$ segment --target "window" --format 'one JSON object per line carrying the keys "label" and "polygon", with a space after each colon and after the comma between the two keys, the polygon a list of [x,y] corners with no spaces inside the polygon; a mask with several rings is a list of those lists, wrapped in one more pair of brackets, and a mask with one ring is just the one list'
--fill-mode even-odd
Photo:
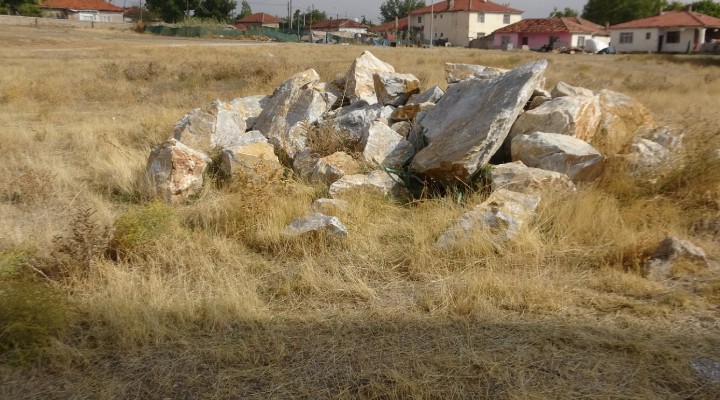
{"label": "window", "polygon": [[631,32],[624,32],[620,33],[619,41],[621,44],[624,43],[633,43],[633,33]]}
{"label": "window", "polygon": [[646,40],[651,40],[651,32],[647,32],[646,35]]}
{"label": "window", "polygon": [[578,36],[577,41],[577,47],[584,47],[585,43],[585,36]]}
{"label": "window", "polygon": [[508,14],[504,14],[503,17],[503,23],[506,24],[510,24],[510,15]]}
{"label": "window", "polygon": [[666,33],[666,43],[680,43],[680,32],[678,31],[671,31]]}
{"label": "window", "polygon": [[422,23],[422,17],[419,16],[418,19],[418,23]]}
{"label": "window", "polygon": [[440,14],[440,18],[442,19],[443,18],[443,14]]}
{"label": "window", "polygon": [[485,21],[485,14],[483,13],[478,13],[477,16],[477,22],[480,23],[484,23]]}
{"label": "window", "polygon": [[477,38],[482,38],[486,36],[485,33],[486,32],[478,32],[477,34]]}
{"label": "window", "polygon": [[433,17],[435,19],[437,19],[438,15],[439,14],[434,14]]}

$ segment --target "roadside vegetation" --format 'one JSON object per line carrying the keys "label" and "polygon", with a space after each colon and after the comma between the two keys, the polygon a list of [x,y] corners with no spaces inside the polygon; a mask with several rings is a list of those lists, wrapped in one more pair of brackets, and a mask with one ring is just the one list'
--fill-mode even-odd
{"label": "roadside vegetation", "polygon": [[720,273],[679,263],[666,283],[643,278],[640,265],[668,233],[693,240],[715,261],[720,255],[719,232],[701,228],[720,213],[720,115],[717,111],[720,75],[716,58],[697,56],[610,56],[546,54],[459,49],[371,48],[373,53],[399,70],[416,75],[424,88],[444,83],[444,62],[474,63],[507,68],[546,56],[549,60],[547,88],[560,81],[597,90],[606,88],[631,95],[647,106],[661,123],[685,128],[684,156],[653,181],[636,180],[621,168],[612,169],[597,183],[581,187],[575,196],[545,200],[539,216],[513,243],[500,243],[480,236],[448,250],[435,247],[436,239],[452,220],[482,200],[484,192],[399,203],[372,195],[358,195],[340,217],[351,233],[346,241],[322,236],[288,239],[280,231],[328,190],[281,174],[267,182],[209,183],[196,199],[173,207],[146,196],[144,168],[151,147],[170,137],[174,123],[187,112],[215,100],[269,93],[293,73],[314,67],[326,82],[343,75],[365,47],[285,44],[240,46],[161,38],[139,40],[132,33],[0,27],[0,221],[0,398],[376,398],[680,398],[712,399],[720,397],[720,382],[703,379],[690,366],[697,359],[720,360]]}

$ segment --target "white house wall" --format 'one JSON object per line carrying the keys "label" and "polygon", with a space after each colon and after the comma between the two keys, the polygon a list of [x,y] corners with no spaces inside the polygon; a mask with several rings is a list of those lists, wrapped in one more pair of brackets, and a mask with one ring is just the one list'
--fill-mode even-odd
{"label": "white house wall", "polygon": [[[692,49],[695,37],[695,28],[638,28],[636,29],[619,29],[611,31],[611,43],[619,52],[657,52],[658,48],[658,40],[660,35],[663,35],[662,52],[687,52],[689,42]],[[678,43],[667,43],[667,32],[672,32],[675,31],[680,31],[680,39]],[[620,39],[621,33],[633,33],[633,43],[620,43]],[[648,32],[650,36],[648,40],[647,36]]]}
{"label": "white house wall", "polygon": [[468,37],[473,39],[478,37],[477,33],[482,33],[486,36],[503,27],[520,21],[522,17],[520,14],[510,14],[510,24],[503,23],[504,17],[507,14],[489,13],[485,13],[484,23],[478,22],[478,15],[483,13],[472,12],[469,16],[469,24]]}
{"label": "white house wall", "polygon": [[[427,42],[431,36],[431,28],[433,40],[446,39],[454,46],[465,47],[469,45],[470,40],[478,37],[478,33],[482,33],[486,36],[490,34],[494,31],[509,24],[502,23],[505,14],[499,13],[485,13],[485,22],[477,22],[479,12],[459,11],[461,12],[447,12],[431,14],[411,15],[409,25],[413,28],[418,28],[422,27],[423,36]],[[508,14],[510,17],[510,23],[518,22],[521,18],[521,14]],[[432,28],[431,25],[431,15],[432,17]]]}

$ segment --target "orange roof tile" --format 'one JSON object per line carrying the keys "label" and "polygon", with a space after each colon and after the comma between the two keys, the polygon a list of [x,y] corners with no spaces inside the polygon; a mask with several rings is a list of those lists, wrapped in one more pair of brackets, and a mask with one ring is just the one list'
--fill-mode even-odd
{"label": "orange roof tile", "polygon": [[312,24],[312,29],[324,29],[347,28],[357,28],[355,29],[364,28],[368,27],[353,20],[347,19],[329,19],[321,21]]}
{"label": "orange roof tile", "polygon": [[440,2],[426,7],[411,11],[410,15],[419,14],[426,14],[431,12],[431,7],[436,13],[443,12],[455,12],[462,11],[485,12],[520,14],[524,12],[523,11],[489,1],[477,0],[455,0],[453,9],[448,9],[449,5],[449,1]]}
{"label": "orange roof tile", "polygon": [[101,0],[47,0],[40,4],[42,8],[62,9],[79,10],[115,11],[119,12],[123,12],[122,8]]}
{"label": "orange roof tile", "polygon": [[614,25],[609,28],[613,29],[644,28],[684,27],[703,27],[720,28],[720,19],[696,12],[688,11],[675,11],[671,12],[666,12],[660,15],[636,20]]}
{"label": "orange roof tile", "polygon": [[256,23],[271,24],[283,22],[279,18],[265,13],[257,13],[251,15],[247,17],[236,20],[237,23],[251,24],[253,23],[258,24]]}
{"label": "orange roof tile", "polygon": [[501,33],[553,33],[557,32],[570,33],[586,33],[609,34],[604,27],[578,17],[564,17],[562,18],[549,18],[525,19],[498,29],[494,32]]}
{"label": "orange roof tile", "polygon": [[[395,21],[389,21],[391,22],[384,23],[370,28],[371,31],[376,32],[395,31]],[[408,17],[398,19],[398,30],[403,31],[408,29],[408,25],[409,21]]]}

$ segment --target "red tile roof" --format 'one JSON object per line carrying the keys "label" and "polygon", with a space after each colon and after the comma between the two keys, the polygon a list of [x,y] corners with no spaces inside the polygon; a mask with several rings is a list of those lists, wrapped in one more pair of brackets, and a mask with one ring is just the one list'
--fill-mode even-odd
{"label": "red tile roof", "polygon": [[364,28],[368,27],[353,20],[347,19],[328,19],[312,24],[312,28],[320,30],[323,29],[353,28],[357,29]]}
{"label": "red tile roof", "polygon": [[82,10],[111,11],[123,12],[123,8],[114,5],[101,0],[47,0],[41,3],[41,8],[59,9]]}
{"label": "red tile roof", "polygon": [[452,9],[448,9],[449,1],[446,1],[438,3],[422,8],[410,12],[411,15],[418,14],[426,14],[431,12],[431,7],[436,13],[443,12],[455,12],[462,11],[485,12],[519,14],[523,13],[523,11],[489,1],[477,0],[455,0],[454,5]]}
{"label": "red tile roof", "polygon": [[279,18],[265,13],[257,13],[251,15],[247,17],[236,20],[237,23],[246,24],[273,24],[283,22]]}
{"label": "red tile roof", "polygon": [[660,15],[636,20],[614,25],[609,28],[613,29],[644,28],[688,27],[701,27],[720,28],[720,19],[696,12],[688,11],[675,11],[671,12],[666,12]]}
{"label": "red tile roof", "polygon": [[564,17],[562,18],[551,18],[525,19],[515,23],[508,25],[497,30],[494,32],[501,33],[553,33],[557,32],[568,33],[585,33],[609,34],[604,27],[578,17]]}
{"label": "red tile roof", "polygon": [[[391,22],[384,23],[370,28],[371,31],[376,32],[380,32],[395,31],[395,21],[389,21]],[[398,19],[398,27],[397,27],[399,31],[404,31],[408,29],[409,19],[408,17]]]}

